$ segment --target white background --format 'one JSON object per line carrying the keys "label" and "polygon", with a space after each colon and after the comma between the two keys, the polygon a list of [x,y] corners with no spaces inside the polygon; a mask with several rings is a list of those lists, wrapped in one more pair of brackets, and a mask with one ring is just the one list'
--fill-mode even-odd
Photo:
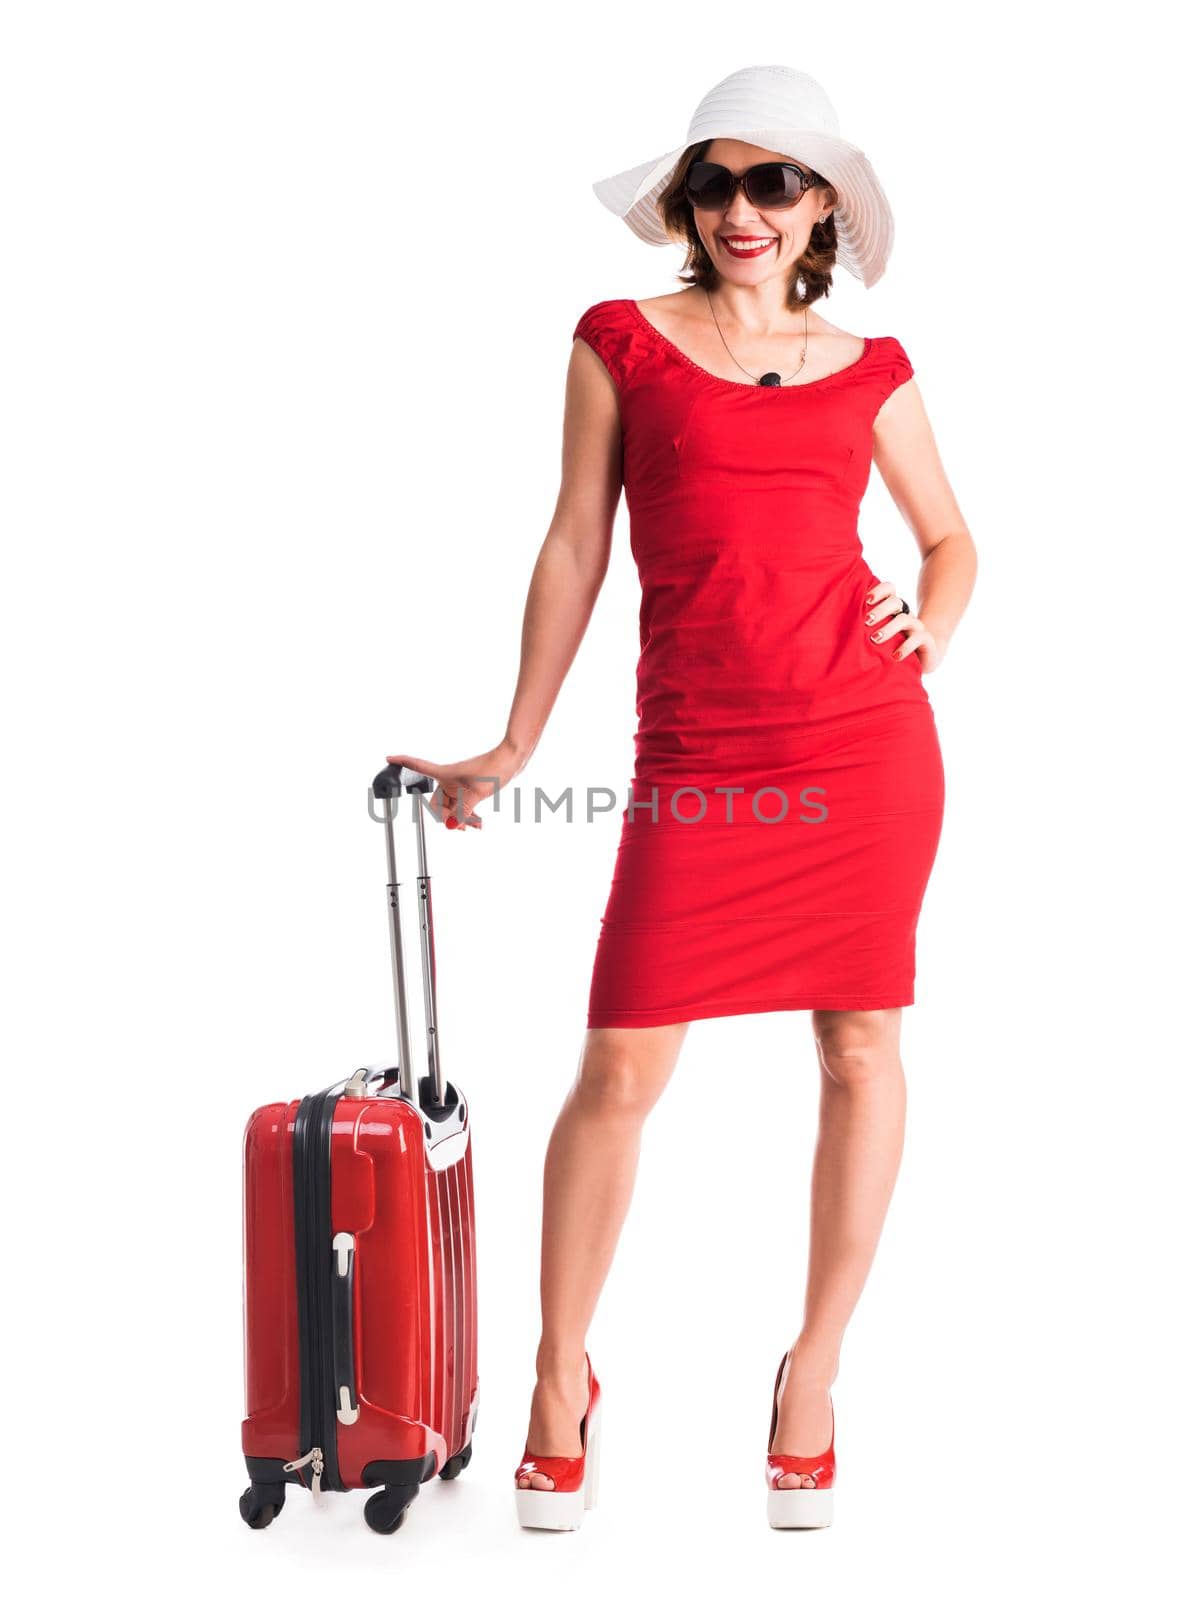
{"label": "white background", "polygon": [[[61,1590],[275,1595],[330,1581],[582,1595],[674,1585],[856,1596],[898,1581],[918,1595],[1168,1590],[1181,1471],[1182,926],[1178,745],[1182,728],[1182,191],[1179,63],[1149,6],[874,6],[451,6],[430,16],[364,4],[42,4],[5,8],[0,68],[3,359],[7,1224],[6,1492],[33,1576]],[[380,832],[366,817],[365,786],[389,750],[460,760],[501,737],[515,681],[523,598],[557,492],[563,383],[574,322],[594,300],[672,290],[680,253],[646,248],[593,197],[592,181],[678,145],[697,99],[730,70],[774,60],[818,76],[884,181],[898,224],[888,276],[870,293],[841,271],[823,314],[854,333],[897,334],[909,352],[982,567],[973,604],[930,691],[949,780],[945,830],[919,929],[917,1003],[904,1017],[910,1124],[902,1176],[835,1389],[839,1470],[835,1527],[797,1539],[767,1529],[762,1469],[775,1368],[800,1313],[817,1075],[806,1012],[694,1023],[675,1080],[648,1125],[635,1203],[589,1341],[607,1395],[601,1506],[568,1538],[521,1533],[512,1503],[533,1372],[541,1166],[549,1129],[573,1076],[618,824],[487,821],[481,834],[431,833],[444,1063],[471,1099],[478,1200],[481,1413],[472,1467],[455,1485],[428,1484],[394,1540],[368,1533],[356,1494],[315,1513],[301,1494],[266,1535],[241,1525],[240,1134],[254,1105],[316,1089],[392,1051]],[[622,508],[611,569],[586,639],[522,785],[625,786],[631,754],[638,593]],[[917,551],[875,473],[860,524],[870,562],[913,597]]]}

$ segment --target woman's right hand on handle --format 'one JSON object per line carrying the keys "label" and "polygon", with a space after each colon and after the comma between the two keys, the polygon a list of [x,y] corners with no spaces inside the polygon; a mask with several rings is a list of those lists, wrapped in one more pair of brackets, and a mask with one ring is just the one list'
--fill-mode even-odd
{"label": "woman's right hand on handle", "polygon": [[446,826],[453,829],[482,828],[482,818],[477,815],[475,807],[514,777],[523,764],[510,746],[504,742],[468,760],[440,765],[409,754],[389,755],[387,761],[429,775],[438,784],[427,804]]}

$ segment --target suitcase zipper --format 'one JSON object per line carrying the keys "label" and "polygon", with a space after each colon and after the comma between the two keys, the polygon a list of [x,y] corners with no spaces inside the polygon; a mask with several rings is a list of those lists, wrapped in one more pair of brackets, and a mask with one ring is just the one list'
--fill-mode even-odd
{"label": "suitcase zipper", "polygon": [[299,1472],[306,1464],[312,1467],[312,1494],[315,1501],[321,1501],[321,1481],[324,1468],[324,1457],[322,1449],[315,1445],[304,1455],[295,1460],[284,1464],[284,1472]]}
{"label": "suitcase zipper", "polygon": [[293,1172],[297,1233],[297,1288],[301,1334],[301,1432],[299,1443],[319,1452],[321,1463],[314,1480],[315,1488],[343,1489],[338,1463],[333,1388],[333,1368],[330,1281],[332,1258],[330,1231],[331,1132],[338,1096],[334,1089],[306,1097],[300,1105],[294,1130]]}

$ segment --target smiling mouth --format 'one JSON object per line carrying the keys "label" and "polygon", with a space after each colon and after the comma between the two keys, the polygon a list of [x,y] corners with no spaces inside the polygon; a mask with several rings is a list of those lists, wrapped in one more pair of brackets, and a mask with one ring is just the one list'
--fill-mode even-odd
{"label": "smiling mouth", "polygon": [[730,254],[737,258],[743,258],[761,255],[777,243],[775,236],[722,236],[720,241]]}

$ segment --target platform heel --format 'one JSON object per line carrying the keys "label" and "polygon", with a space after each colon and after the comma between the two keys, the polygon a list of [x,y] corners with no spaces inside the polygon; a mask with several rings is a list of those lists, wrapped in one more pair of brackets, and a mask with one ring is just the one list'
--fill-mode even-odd
{"label": "platform heel", "polygon": [[[596,1505],[600,1463],[601,1389],[586,1352],[589,1387],[589,1402],[581,1423],[581,1455],[570,1457],[532,1455],[526,1448],[515,1474],[517,1513],[521,1527],[559,1531],[573,1531],[580,1527],[585,1510]],[[552,1480],[553,1488],[522,1487],[519,1480],[531,1473],[545,1474]]]}
{"label": "platform heel", "polygon": [[[777,1529],[808,1529],[830,1526],[833,1518],[833,1487],[835,1479],[835,1418],[828,1448],[818,1456],[806,1457],[772,1453],[772,1449],[777,1428],[779,1390],[788,1356],[785,1351],[776,1376],[766,1464],[768,1520],[771,1527]],[[797,1488],[778,1487],[780,1477],[789,1472],[810,1479],[810,1483]]]}

